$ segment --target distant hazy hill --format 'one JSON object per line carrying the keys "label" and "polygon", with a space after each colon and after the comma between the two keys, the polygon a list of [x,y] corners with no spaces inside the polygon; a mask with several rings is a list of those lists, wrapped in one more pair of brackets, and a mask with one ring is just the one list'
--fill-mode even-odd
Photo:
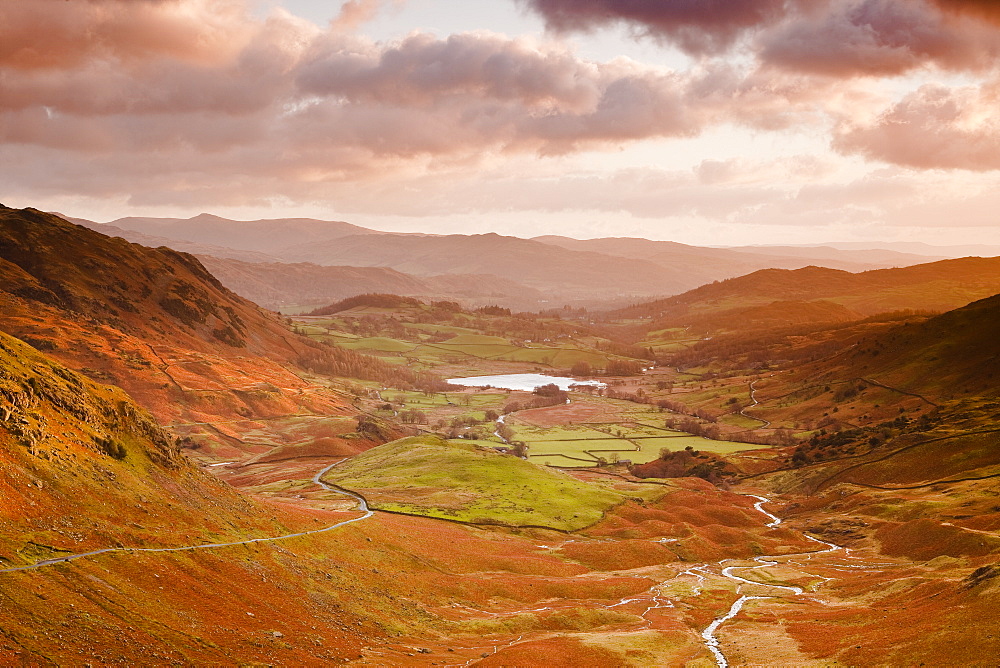
{"label": "distant hazy hill", "polygon": [[391,269],[375,267],[320,266],[308,263],[269,263],[247,262],[201,255],[199,258],[209,271],[234,292],[268,308],[276,308],[285,305],[319,304],[366,292],[389,292],[399,294],[428,294],[433,290],[426,282]]}
{"label": "distant hazy hill", "polygon": [[720,316],[738,309],[766,305],[776,301],[803,301],[824,300],[838,304],[862,316],[898,310],[946,311],[1000,291],[1000,258],[961,258],[899,268],[875,270],[855,273],[817,267],[808,267],[796,270],[770,269],[704,286],[680,295],[623,309],[619,314],[625,317],[645,317],[660,320],[664,323],[687,324],[693,318],[712,314]]}
{"label": "distant hazy hill", "polygon": [[788,246],[766,245],[764,246],[751,246],[733,247],[729,250],[756,255],[780,256],[818,263],[827,267],[851,270],[848,264],[865,265],[874,265],[869,268],[883,268],[902,267],[949,258],[944,254],[920,254],[887,249],[858,248],[854,249],[839,248],[833,245],[813,246]]}
{"label": "distant hazy hill", "polygon": [[277,261],[274,257],[258,252],[181,240],[147,234],[134,230],[125,229],[112,224],[103,224],[84,219],[68,217],[57,213],[60,217],[73,223],[87,227],[108,236],[119,237],[131,242],[153,248],[162,247],[168,247],[178,251],[195,255],[206,255],[222,258],[227,258],[249,262],[272,262]]}
{"label": "distant hazy hill", "polygon": [[613,298],[624,295],[649,295],[674,293],[692,286],[692,280],[680,269],[669,269],[644,260],[623,262],[621,258],[598,253],[569,250],[535,241],[493,234],[477,235],[369,235],[345,237],[331,242],[301,245],[281,252],[286,258],[329,265],[352,264],[366,266],[382,266],[421,276],[448,274],[490,274],[548,292],[552,300],[573,299]]}
{"label": "distant hazy hill", "polygon": [[[212,265],[231,289],[270,306],[331,301],[347,292],[318,294],[333,288],[334,274],[307,269],[302,263],[325,266],[383,268],[410,275],[416,283],[439,276],[424,287],[392,285],[400,276],[370,277],[386,284],[368,286],[361,291],[379,290],[434,297],[464,298],[474,301],[497,301],[516,308],[531,309],[571,302],[597,304],[616,300],[675,295],[707,283],[746,274],[765,268],[799,268],[813,264],[854,272],[926,261],[924,256],[892,251],[844,250],[832,247],[706,248],[671,242],[629,238],[578,240],[554,235],[525,239],[494,234],[464,235],[399,234],[379,232],[342,222],[295,218],[249,221],[235,221],[203,213],[190,219],[160,218],[123,218],[112,222],[114,233],[143,243],[168,246],[197,254],[250,262],[297,264],[296,269]],[[278,275],[284,271],[296,278],[286,279]]]}
{"label": "distant hazy hill", "polygon": [[274,309],[290,305],[317,305],[368,292],[381,292],[441,299],[462,299],[466,301],[535,307],[542,293],[518,283],[490,275],[453,275],[417,277],[384,267],[324,266],[308,263],[245,262],[199,254],[199,259],[222,283],[238,294],[263,306]]}
{"label": "distant hazy hill", "polygon": [[290,218],[238,221],[203,213],[189,219],[139,217],[128,217],[112,221],[111,225],[157,237],[248,251],[254,251],[273,256],[277,250],[290,246],[330,240],[350,235],[379,234],[373,230],[338,221],[326,221],[304,218]]}
{"label": "distant hazy hill", "polygon": [[573,250],[589,251],[630,258],[647,260],[669,268],[683,268],[703,283],[741,275],[765,268],[799,268],[812,264],[850,271],[857,271],[894,266],[904,266],[928,261],[928,257],[885,251],[844,251],[829,247],[760,247],[714,248],[693,246],[669,241],[655,241],[639,238],[607,238],[580,240],[559,236],[540,236],[535,240]]}

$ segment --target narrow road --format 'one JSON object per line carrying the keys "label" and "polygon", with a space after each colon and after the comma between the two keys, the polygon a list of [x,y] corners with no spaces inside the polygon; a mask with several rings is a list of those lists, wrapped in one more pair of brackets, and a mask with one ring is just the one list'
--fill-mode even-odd
{"label": "narrow road", "polygon": [[56,564],[108,553],[167,553],[221,548],[279,541],[328,532],[349,524],[370,518],[374,513],[360,495],[344,490],[338,489],[323,482],[321,477],[345,460],[342,459],[324,468],[315,475],[312,480],[315,484],[329,491],[355,499],[358,503],[358,509],[363,512],[361,516],[342,521],[324,528],[269,537],[250,539],[239,541],[195,545],[167,548],[136,548],[126,547],[106,548],[84,553],[72,554],[40,561],[30,565],[0,569],[0,573],[6,573],[33,570]]}

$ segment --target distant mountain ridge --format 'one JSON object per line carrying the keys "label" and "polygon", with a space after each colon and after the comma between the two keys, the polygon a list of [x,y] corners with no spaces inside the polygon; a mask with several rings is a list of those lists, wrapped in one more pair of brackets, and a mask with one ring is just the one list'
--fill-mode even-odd
{"label": "distant mountain ridge", "polygon": [[287,263],[243,261],[198,254],[199,259],[222,283],[238,294],[265,307],[276,310],[286,306],[318,305],[367,292],[384,292],[435,299],[461,299],[477,303],[524,304],[523,308],[530,308],[542,297],[540,292],[515,282],[488,275],[453,275],[418,277],[384,267],[325,266],[310,263]]}
{"label": "distant mountain ridge", "polygon": [[[564,303],[594,304],[678,294],[701,285],[771,267],[794,269],[817,263],[844,270],[857,271],[924,260],[923,256],[894,253],[853,252],[830,248],[806,250],[727,249],[691,246],[674,242],[621,238],[580,240],[550,235],[527,239],[496,234],[448,235],[380,232],[343,222],[296,218],[249,221],[235,221],[203,213],[190,219],[164,218],[123,218],[109,223],[133,235],[139,233],[173,241],[164,244],[202,255],[253,262],[392,269],[420,282],[440,276],[429,288],[407,294],[485,299],[492,294],[502,303],[521,309],[546,308]],[[301,277],[296,289],[278,275],[277,268],[217,267],[226,273],[229,285],[246,296],[275,303],[318,303],[336,300],[343,292],[334,292],[315,299],[317,285],[332,285],[329,272],[314,271],[314,284],[307,285],[304,267],[286,270]],[[398,276],[370,289],[402,292],[390,285]],[[497,288],[488,286],[491,275]]]}
{"label": "distant mountain ridge", "polygon": [[291,245],[327,241],[350,235],[386,234],[341,221],[328,221],[306,218],[265,219],[249,221],[236,221],[205,213],[188,219],[170,218],[128,217],[115,220],[109,223],[117,227],[159,237],[274,255],[274,251]]}
{"label": "distant mountain ridge", "polygon": [[534,240],[572,250],[582,250],[635,259],[647,260],[671,269],[680,267],[701,284],[741,275],[765,268],[779,268],[794,269],[817,263],[827,267],[854,272],[889,266],[900,266],[928,261],[925,256],[890,252],[864,251],[850,252],[829,248],[811,247],[799,249],[788,247],[758,247],[718,248],[693,246],[669,241],[656,241],[639,238],[620,237],[579,240],[567,237],[550,235],[533,238]]}
{"label": "distant mountain ridge", "polygon": [[636,305],[616,312],[619,316],[652,318],[659,323],[687,324],[691,319],[712,315],[721,317],[737,308],[742,309],[788,300],[806,301],[823,300],[836,303],[862,316],[898,310],[947,311],[1000,291],[1000,258],[971,257],[940,261],[900,268],[882,269],[856,273],[812,266],[794,270],[768,269],[700,287],[677,296]]}

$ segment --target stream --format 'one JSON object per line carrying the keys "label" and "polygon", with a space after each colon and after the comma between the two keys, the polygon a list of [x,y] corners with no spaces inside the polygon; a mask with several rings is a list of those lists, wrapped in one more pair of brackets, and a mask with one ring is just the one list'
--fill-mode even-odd
{"label": "stream", "polygon": [[[758,562],[757,566],[730,566],[722,569],[721,575],[737,583],[737,592],[740,596],[725,614],[716,618],[711,624],[702,631],[701,635],[706,645],[713,655],[719,668],[728,668],[729,664],[721,649],[717,634],[718,629],[726,622],[736,617],[748,601],[778,598],[778,596],[756,596],[742,594],[742,588],[744,584],[788,591],[795,596],[803,595],[804,589],[791,585],[779,585],[759,582],[747,579],[733,573],[737,570],[754,570],[779,565],[778,559],[801,557],[808,557],[848,549],[802,533],[807,539],[825,545],[827,549],[815,551],[782,555],[770,555],[754,557],[753,561]],[[767,498],[755,495],[744,495],[758,500],[754,507],[772,520],[766,525],[771,528],[777,527],[782,522],[780,518],[763,509],[763,504],[771,502]]]}

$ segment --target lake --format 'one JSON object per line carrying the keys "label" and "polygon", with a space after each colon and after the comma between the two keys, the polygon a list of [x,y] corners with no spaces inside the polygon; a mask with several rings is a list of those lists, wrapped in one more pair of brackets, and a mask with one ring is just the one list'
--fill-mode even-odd
{"label": "lake", "polygon": [[568,390],[570,385],[588,385],[596,387],[606,387],[606,384],[596,381],[582,381],[571,378],[550,376],[541,374],[507,374],[505,375],[483,376],[447,379],[447,383],[472,387],[491,387],[512,390],[531,391],[538,387],[549,384],[556,384],[561,390]]}

